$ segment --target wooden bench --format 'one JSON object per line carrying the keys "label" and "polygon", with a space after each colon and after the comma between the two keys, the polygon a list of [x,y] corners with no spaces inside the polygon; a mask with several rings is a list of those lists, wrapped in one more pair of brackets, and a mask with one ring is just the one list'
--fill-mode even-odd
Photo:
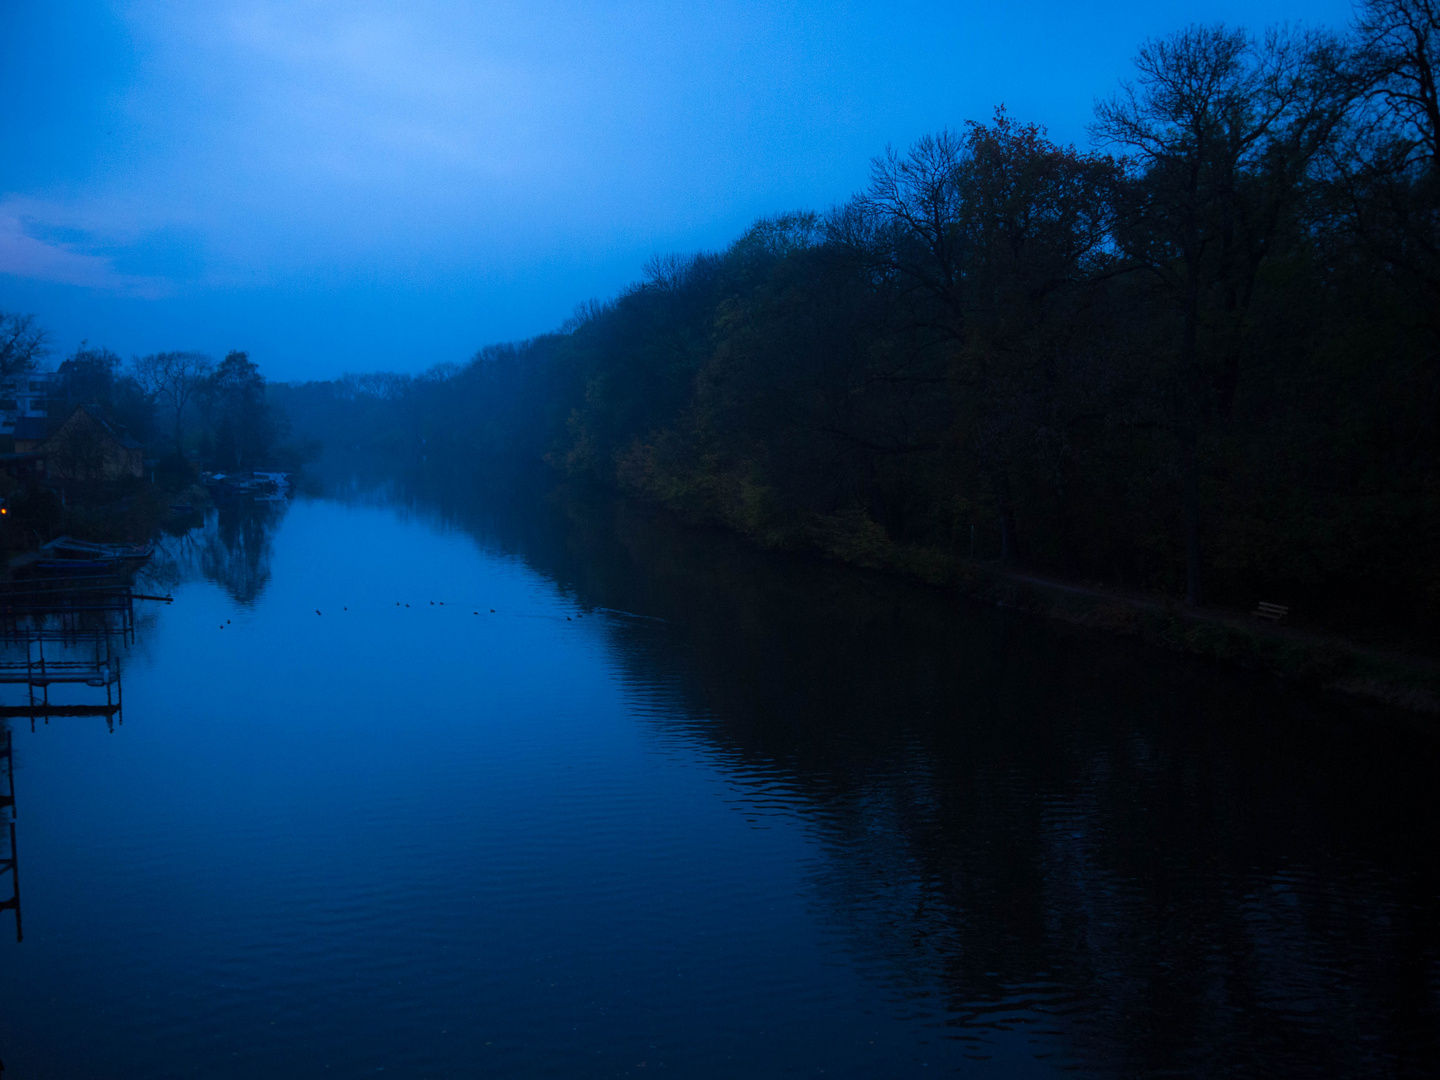
{"label": "wooden bench", "polygon": [[1288,606],[1263,602],[1258,602],[1257,608],[1252,615],[1274,621],[1278,621],[1287,615],[1289,611]]}

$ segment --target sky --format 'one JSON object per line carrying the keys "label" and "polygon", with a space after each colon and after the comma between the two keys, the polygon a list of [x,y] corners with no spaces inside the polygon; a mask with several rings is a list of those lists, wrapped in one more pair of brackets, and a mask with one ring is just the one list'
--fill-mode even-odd
{"label": "sky", "polygon": [[1140,43],[1193,24],[1345,26],[1350,0],[988,0],[973,2],[527,0],[523,2],[240,0],[0,0],[0,311],[32,313],[51,335],[53,364],[84,342],[129,356],[170,349],[246,350],[272,379],[322,379],[353,371],[414,371],[465,360],[483,345],[551,331],[586,300],[614,296],[654,254],[721,249],[758,217],[796,209],[825,209],[864,188],[871,157],[931,132],[989,118],[1002,103],[1016,119],[1044,123],[1054,139],[1086,148],[1093,103],[1116,89]]}

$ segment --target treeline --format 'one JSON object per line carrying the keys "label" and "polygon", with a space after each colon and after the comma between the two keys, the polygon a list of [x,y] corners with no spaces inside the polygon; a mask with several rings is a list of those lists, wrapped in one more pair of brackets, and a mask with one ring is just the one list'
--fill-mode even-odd
{"label": "treeline", "polygon": [[868,189],[827,213],[793,213],[759,222],[722,253],[658,259],[617,299],[584,307],[559,332],[520,344],[486,348],[464,367],[274,389],[301,431],[331,445],[505,468],[536,461],[779,544],[944,578],[968,557],[999,558],[1074,577],[1162,590],[1193,603],[1283,602],[1318,620],[1435,632],[1440,603],[1440,113],[1436,95],[1440,7],[1431,0],[1370,0],[1347,33],[1196,27],[1140,49],[1135,79],[1095,109],[1095,153],[1061,146],[1005,113],[876,158]]}
{"label": "treeline", "polygon": [[[51,428],[64,420],[75,407],[85,405],[119,434],[144,445],[147,457],[178,478],[192,475],[196,465],[222,470],[248,470],[277,463],[296,467],[311,450],[289,443],[290,422],[269,398],[266,378],[245,352],[231,351],[217,364],[209,355],[191,351],[162,352],[132,358],[128,363],[112,350],[82,345],[44,380],[29,387],[31,398],[36,387],[44,386],[46,422]],[[14,396],[38,373],[49,351],[46,334],[33,317],[0,312],[0,408],[15,410]]]}

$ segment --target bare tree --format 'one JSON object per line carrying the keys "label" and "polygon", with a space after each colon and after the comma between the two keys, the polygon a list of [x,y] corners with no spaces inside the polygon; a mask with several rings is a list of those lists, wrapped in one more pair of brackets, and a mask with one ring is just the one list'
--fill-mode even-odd
{"label": "bare tree", "polygon": [[1440,162],[1440,62],[1440,3],[1435,0],[1364,0],[1355,26],[1363,45],[1363,70],[1369,77],[1371,97],[1382,106],[1387,119],[1417,149],[1422,149],[1432,162]]}
{"label": "bare tree", "polygon": [[917,291],[933,302],[934,310],[926,324],[945,338],[963,339],[965,323],[963,272],[968,237],[964,228],[963,168],[969,154],[964,136],[947,130],[937,135],[925,135],[903,156],[891,148],[871,163],[871,185],[861,200],[862,210],[875,218],[884,241],[876,247],[884,254],[885,264],[878,270],[903,282],[903,288]]}
{"label": "bare tree", "polygon": [[1359,45],[1353,66],[1355,78],[1364,95],[1363,106],[1355,110],[1346,136],[1331,160],[1329,191],[1339,212],[1324,224],[1348,230],[1395,278],[1421,290],[1421,310],[1432,333],[1440,332],[1440,165],[1440,0],[1363,0],[1355,23]]}
{"label": "bare tree", "polygon": [[397,401],[403,397],[413,381],[413,376],[388,372],[346,373],[336,383],[336,396],[341,400],[351,401],[364,398],[371,398],[384,401]]}
{"label": "bare tree", "polygon": [[214,363],[207,355],[195,352],[167,352],[152,354],[136,359],[134,363],[134,376],[152,401],[169,409],[174,415],[174,433],[177,455],[183,456],[183,419],[185,409],[198,395],[214,369]]}
{"label": "bare tree", "polygon": [[35,369],[40,358],[48,353],[47,334],[35,324],[34,316],[0,312],[0,378],[6,378]]}

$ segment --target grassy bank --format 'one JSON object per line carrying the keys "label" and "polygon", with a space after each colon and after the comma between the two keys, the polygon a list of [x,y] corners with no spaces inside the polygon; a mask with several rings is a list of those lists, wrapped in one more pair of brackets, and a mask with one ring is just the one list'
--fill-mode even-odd
{"label": "grassy bank", "polygon": [[1263,672],[1291,681],[1364,698],[1425,716],[1440,717],[1440,659],[1419,651],[1377,644],[1287,619],[1276,623],[1239,611],[1210,608],[1189,609],[1166,597],[1032,574],[1000,561],[965,558],[938,548],[896,544],[880,526],[862,514],[816,519],[804,527],[766,528],[767,514],[743,512],[742,503],[730,502],[737,513],[696,512],[695,503],[680,512],[696,524],[717,525],[743,534],[768,547],[810,552],[845,563],[920,581],[973,599],[1140,640],[1149,645],[1230,667]]}

